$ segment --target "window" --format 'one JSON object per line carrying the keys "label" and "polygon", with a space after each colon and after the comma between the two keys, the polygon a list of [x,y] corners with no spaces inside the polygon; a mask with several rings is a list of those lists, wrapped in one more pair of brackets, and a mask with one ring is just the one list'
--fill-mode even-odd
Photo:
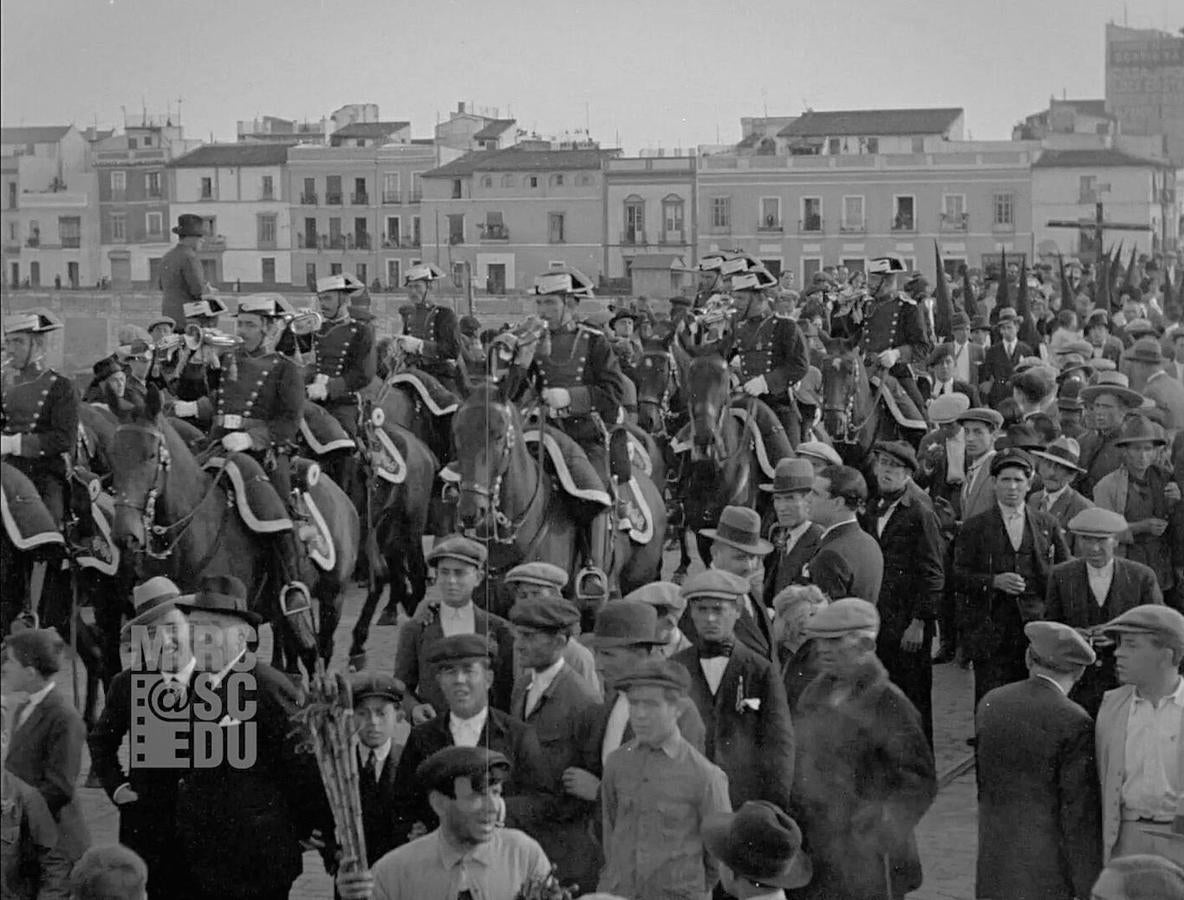
{"label": "window", "polygon": [[878,137],[869,137],[866,142],[867,154],[879,154],[879,142]]}
{"label": "window", "polygon": [[968,224],[968,215],[965,208],[966,204],[965,194],[944,194],[942,198],[941,225],[943,230],[966,231]]}
{"label": "window", "polygon": [[302,245],[304,249],[316,249],[318,245],[317,221],[315,217],[304,217],[304,233]]}
{"label": "window", "polygon": [[800,282],[804,285],[809,285],[814,274],[820,271],[822,267],[822,258],[807,257],[803,257],[801,261],[802,278]]}
{"label": "window", "polygon": [[504,174],[501,179],[501,187],[506,188],[514,188],[516,183],[514,176],[510,174]]}
{"label": "window", "polygon": [[401,218],[397,216],[388,216],[386,219],[386,231],[384,237],[384,246],[389,247],[397,247],[400,245],[401,227]]}
{"label": "window", "polygon": [[150,236],[161,236],[163,233],[163,214],[160,212],[147,212],[145,218],[145,223],[146,233]]}
{"label": "window", "polygon": [[360,282],[364,285],[368,283],[368,264],[364,262],[358,262],[355,267],[355,273]]}
{"label": "window", "polygon": [[539,179],[537,175],[531,175],[527,177],[527,186],[532,189],[537,188],[539,184]]}
{"label": "window", "polygon": [[914,136],[911,140],[911,148],[913,153],[924,153],[924,138],[919,136]]}
{"label": "window", "polygon": [[841,151],[841,139],[833,137],[828,139],[828,155],[839,155]]}
{"label": "window", "polygon": [[211,238],[217,236],[217,231],[216,216],[202,216],[203,233],[206,238]]}
{"label": "window", "polygon": [[1014,195],[1009,192],[993,194],[993,224],[997,226],[1014,226]]}
{"label": "window", "polygon": [[857,258],[843,258],[841,262],[843,266],[847,268],[849,275],[859,272],[864,272],[866,264],[863,257]]}
{"label": "window", "polygon": [[260,247],[271,247],[275,246],[277,238],[277,215],[273,214],[261,214],[257,216],[257,225],[258,243]]}
{"label": "window", "polygon": [[126,241],[126,215],[123,213],[112,213],[110,216],[110,234],[112,242],[122,242]]}
{"label": "window", "polygon": [[150,135],[143,136],[143,147],[151,147],[153,144],[153,139]]}
{"label": "window", "polygon": [[81,218],[76,216],[59,217],[58,222],[59,238],[63,249],[78,249],[81,245]]}
{"label": "window", "polygon": [[481,185],[484,188],[493,188],[493,178],[489,175],[482,176]]}
{"label": "window", "polygon": [[362,138],[357,138],[359,139],[355,139],[355,147],[366,147],[366,139]]}
{"label": "window", "polygon": [[684,203],[682,198],[676,195],[668,195],[663,201],[662,205],[663,213],[663,236],[665,241],[679,243],[683,242],[684,218]]}
{"label": "window", "polygon": [[126,172],[119,170],[111,171],[111,190],[113,195],[122,195],[126,190]]}
{"label": "window", "polygon": [[893,217],[891,231],[915,231],[915,197],[911,195],[894,195],[893,202]]}
{"label": "window", "polygon": [[329,247],[333,249],[344,249],[344,239],[342,235],[341,220],[338,216],[329,218]]}
{"label": "window", "polygon": [[412,216],[412,224],[411,245],[418,248],[421,244],[421,216]]}
{"label": "window", "polygon": [[1079,177],[1079,203],[1096,203],[1097,191],[1097,176],[1093,175],[1083,175]]}
{"label": "window", "polygon": [[783,263],[781,258],[765,258],[760,261],[773,276],[779,279],[782,273],[783,267]]}
{"label": "window", "polygon": [[370,249],[370,241],[368,231],[368,220],[364,217],[357,217],[354,219],[353,240],[353,246],[364,251]]}
{"label": "window", "polygon": [[646,244],[645,229],[645,201],[636,195],[632,195],[624,201],[624,218],[625,228],[622,240],[622,244]]}
{"label": "window", "polygon": [[462,193],[463,183],[461,179],[453,179],[452,182],[451,199],[458,199],[462,198]]}
{"label": "window", "polygon": [[845,195],[843,199],[843,206],[841,226],[841,230],[847,232],[861,232],[865,230],[865,198],[861,195]]}
{"label": "window", "polygon": [[218,264],[216,260],[212,259],[200,259],[203,275],[203,281],[208,284],[215,285],[220,281],[218,273]]}
{"label": "window", "polygon": [[147,196],[151,198],[158,198],[162,196],[160,175],[162,174],[158,172],[149,172],[145,174],[145,191]]}
{"label": "window", "polygon": [[317,268],[316,263],[310,262],[305,264],[306,272],[306,283],[310,290],[315,290],[317,279]]}
{"label": "window", "polygon": [[758,226],[757,231],[781,231],[781,202],[779,197],[765,197],[760,199]]}
{"label": "window", "polygon": [[485,222],[481,226],[481,238],[487,240],[501,240],[508,239],[509,235],[504,223],[502,212],[491,210],[486,212]]}
{"label": "window", "polygon": [[550,181],[551,186],[564,186],[565,182],[564,174],[552,174]]}
{"label": "window", "polygon": [[422,198],[422,193],[421,172],[411,172],[412,183],[411,185],[412,189],[411,202],[419,202]]}
{"label": "window", "polygon": [[301,203],[305,205],[315,205],[317,201],[316,188],[316,178],[305,178],[303,181],[303,188],[301,196]]}
{"label": "window", "polygon": [[340,205],[342,202],[342,195],[341,176],[337,175],[331,175],[326,177],[326,184],[325,203],[332,205]]}
{"label": "window", "polygon": [[578,184],[581,186],[589,186],[595,184],[595,177],[589,173],[581,173],[578,177]]}
{"label": "window", "polygon": [[330,263],[330,275],[337,275],[342,274],[343,270],[342,263]]}
{"label": "window", "polygon": [[383,192],[382,199],[384,204],[395,204],[401,202],[401,194],[400,175],[397,171],[393,173],[385,173],[383,176]]}
{"label": "window", "polygon": [[387,279],[388,287],[397,287],[401,286],[401,262],[397,259],[389,259],[386,261]]}
{"label": "window", "polygon": [[274,257],[266,257],[261,259],[261,281],[265,284],[271,285],[276,283],[276,261]]}
{"label": "window", "polygon": [[274,187],[273,176],[268,175],[261,178],[261,200],[270,200],[274,199]]}
{"label": "window", "polygon": [[565,234],[565,215],[562,213],[555,213],[553,212],[548,214],[548,239],[550,243],[564,243],[566,239]]}
{"label": "window", "polygon": [[457,244],[463,244],[465,236],[464,229],[464,214],[448,214],[449,243],[454,245]]}
{"label": "window", "polygon": [[802,218],[801,227],[803,232],[819,232],[823,231],[822,208],[822,199],[818,197],[802,197]]}
{"label": "window", "polygon": [[161,257],[150,257],[148,260],[149,284],[154,286],[159,284]]}
{"label": "window", "polygon": [[15,220],[8,223],[8,239],[14,242],[18,240],[18,224]]}
{"label": "window", "polygon": [[364,206],[369,204],[367,182],[365,178],[354,178],[354,190],[350,201],[355,205],[362,205]]}
{"label": "window", "polygon": [[711,217],[710,222],[711,228],[717,230],[730,229],[731,225],[730,197],[714,197],[711,201]]}
{"label": "window", "polygon": [[200,199],[213,199],[213,179],[210,177],[200,177]]}
{"label": "window", "polygon": [[17,209],[17,183],[11,181],[7,183],[7,209]]}

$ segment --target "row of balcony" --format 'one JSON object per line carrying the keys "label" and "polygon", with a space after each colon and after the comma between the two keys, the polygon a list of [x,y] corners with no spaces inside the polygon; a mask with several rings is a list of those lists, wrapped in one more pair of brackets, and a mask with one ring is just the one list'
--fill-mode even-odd
{"label": "row of balcony", "polygon": [[[630,228],[621,232],[620,243],[624,245],[637,246],[645,246],[651,243],[646,231],[642,229]],[[657,243],[659,245],[682,245],[686,243],[684,230],[664,230],[659,233]]]}
{"label": "row of balcony", "polygon": [[406,235],[389,237],[384,233],[379,240],[375,240],[369,233],[347,233],[335,235],[319,234],[298,234],[296,238],[296,249],[311,250],[353,250],[368,251],[379,247],[383,249],[418,248],[421,244],[419,238],[413,235]]}
{"label": "row of balcony", "polygon": [[[964,233],[969,231],[969,213],[960,214],[941,214],[938,231],[945,233]],[[804,220],[798,220],[796,224],[796,234],[827,234],[827,221],[819,216]],[[919,229],[913,216],[898,216],[889,224],[889,231],[896,233],[917,233]],[[757,233],[777,234],[795,231],[792,226],[787,229],[783,223],[774,219],[768,219],[756,227]],[[838,234],[864,234],[868,231],[867,221],[844,221],[839,223]],[[1014,231],[1014,222],[992,222],[991,229],[996,232]],[[732,225],[724,225],[712,224],[706,230],[713,232],[729,232],[734,230]]]}
{"label": "row of balcony", "polygon": [[[81,249],[81,237],[63,237],[57,243],[43,242],[39,236],[31,236],[25,240],[25,247],[36,249],[54,250],[65,249]],[[5,244],[6,249],[19,251],[20,247],[19,241],[7,240]]]}
{"label": "row of balcony", "polygon": [[[359,206],[370,206],[370,195],[366,193],[355,193],[345,194],[341,192],[325,192],[323,199],[324,205],[340,206],[345,205],[344,200],[348,197],[348,205]],[[401,205],[404,201],[402,194],[391,192],[383,192],[381,196],[381,204],[385,206],[390,205]],[[300,193],[300,204],[310,206],[321,205],[321,195],[314,193]],[[407,198],[407,202],[412,204],[422,202],[422,191],[412,191]]]}

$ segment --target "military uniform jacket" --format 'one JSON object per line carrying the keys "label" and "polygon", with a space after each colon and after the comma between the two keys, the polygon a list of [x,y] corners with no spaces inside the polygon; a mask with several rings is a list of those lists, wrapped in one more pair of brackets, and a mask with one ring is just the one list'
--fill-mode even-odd
{"label": "military uniform jacket", "polygon": [[901,292],[890,298],[874,300],[867,308],[861,323],[856,324],[850,320],[850,315],[835,318],[835,323],[843,326],[831,332],[837,334],[844,332],[849,336],[857,338],[860,352],[865,355],[877,354],[888,349],[899,349],[899,363],[907,365],[914,362],[921,364],[926,360],[932,348],[932,341],[926,324],[924,311],[916,301]]}
{"label": "military uniform jacket", "polygon": [[448,378],[456,378],[458,362],[462,352],[461,337],[456,313],[449,307],[431,304],[423,305],[416,304],[402,307],[400,311],[404,321],[404,334],[420,339],[424,342],[419,354],[423,369],[431,374],[441,373]]}
{"label": "military uniform jacket", "polygon": [[783,404],[790,402],[789,388],[804,377],[809,367],[809,354],[805,339],[796,322],[770,314],[759,318],[747,318],[736,324],[728,356],[733,356],[739,360],[739,372],[742,383],[759,376],[765,376],[770,395]]}
{"label": "military uniform jacket", "polygon": [[376,365],[374,334],[373,326],[369,323],[350,318],[343,322],[326,322],[317,335],[315,341],[316,361],[308,380],[312,381],[315,376],[323,375],[328,377],[326,404],[353,403],[357,400],[352,396],[367,386],[375,375]]}
{"label": "military uniform jacket", "polygon": [[66,464],[62,454],[71,455],[77,439],[78,413],[78,396],[71,382],[51,369],[33,365],[17,373],[12,381],[6,383],[0,397],[0,427],[5,435],[21,435],[21,455],[6,457],[8,462],[31,478],[50,474],[65,478]]}
{"label": "military uniform jacket", "polygon": [[162,306],[162,314],[170,317],[179,323],[185,322],[184,303],[199,301],[204,290],[205,279],[196,250],[178,243],[161,258],[158,287],[163,291]]}
{"label": "military uniform jacket", "polygon": [[212,421],[211,438],[218,439],[231,431],[245,431],[252,439],[251,452],[261,452],[271,449],[285,450],[295,438],[301,422],[304,399],[304,387],[299,370],[291,360],[275,352],[265,352],[261,348],[249,353],[240,349],[235,355],[236,378],[229,377],[233,372],[224,369],[219,389],[213,401],[207,398],[199,399],[198,416],[204,421]]}

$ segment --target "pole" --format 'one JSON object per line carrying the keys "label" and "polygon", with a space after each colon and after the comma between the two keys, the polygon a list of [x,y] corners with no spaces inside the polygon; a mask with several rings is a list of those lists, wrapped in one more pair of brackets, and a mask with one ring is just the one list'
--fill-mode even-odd
{"label": "pole", "polygon": [[466,292],[468,315],[474,315],[474,299],[473,278],[472,265],[467,259],[464,263],[466,275]]}

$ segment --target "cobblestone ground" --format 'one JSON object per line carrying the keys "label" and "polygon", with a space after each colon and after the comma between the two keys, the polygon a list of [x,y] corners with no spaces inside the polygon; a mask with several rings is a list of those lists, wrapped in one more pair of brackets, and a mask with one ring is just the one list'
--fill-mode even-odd
{"label": "cobblestone ground", "polygon": [[[972,900],[976,837],[976,809],[973,771],[958,777],[942,789],[934,806],[920,824],[917,835],[925,871],[924,887],[910,896],[923,900]],[[970,753],[965,741],[972,733],[972,685],[970,673],[950,664],[934,669],[934,704],[936,753],[938,774],[955,772]],[[95,844],[115,843],[118,835],[118,814],[102,790],[79,786],[79,796]],[[329,900],[334,892],[317,853],[305,853],[304,872],[292,889],[290,900]],[[368,650],[369,665],[381,672],[393,673],[396,628],[372,628]],[[335,646],[334,667],[345,668],[350,632],[359,614],[364,595],[359,588],[348,592]],[[270,655],[270,639],[265,635],[260,650],[262,659]],[[667,554],[667,573],[678,563],[673,554]],[[89,757],[83,757],[83,780],[89,770]]]}

